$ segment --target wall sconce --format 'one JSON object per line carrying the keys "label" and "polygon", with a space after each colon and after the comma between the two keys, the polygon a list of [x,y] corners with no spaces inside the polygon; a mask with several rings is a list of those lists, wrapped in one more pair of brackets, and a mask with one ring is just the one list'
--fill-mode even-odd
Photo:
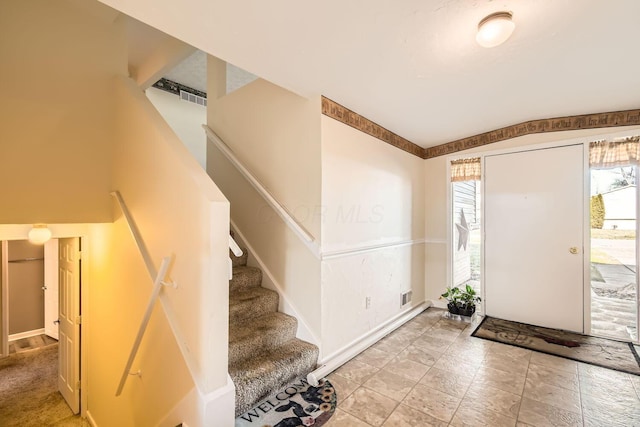
{"label": "wall sconce", "polygon": [[51,239],[52,235],[51,231],[46,224],[34,224],[32,229],[28,232],[28,239],[30,243],[38,245],[42,245]]}
{"label": "wall sconce", "polygon": [[476,40],[479,45],[486,48],[489,48],[497,46],[505,42],[511,35],[515,28],[515,24],[512,20],[512,13],[503,11],[491,14],[482,19],[478,25],[478,31],[476,36]]}

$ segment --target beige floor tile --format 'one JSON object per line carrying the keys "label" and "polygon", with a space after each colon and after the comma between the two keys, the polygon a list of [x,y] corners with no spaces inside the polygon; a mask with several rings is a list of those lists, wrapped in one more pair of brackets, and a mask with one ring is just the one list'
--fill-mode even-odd
{"label": "beige floor tile", "polygon": [[466,363],[464,360],[453,357],[447,357],[443,355],[433,366],[435,368],[456,373],[459,372],[464,372],[470,376],[473,376],[479,369],[481,365]]}
{"label": "beige floor tile", "polygon": [[486,350],[483,348],[479,348],[467,346],[465,342],[463,342],[456,340],[446,351],[444,354],[450,357],[463,362],[464,363],[471,364],[475,366],[480,366],[482,363],[485,356]]}
{"label": "beige floor tile", "polygon": [[521,396],[492,387],[474,383],[468,390],[461,403],[461,406],[469,407],[476,410],[486,409],[499,414],[512,418],[517,418],[520,407],[521,400]]}
{"label": "beige floor tile", "polygon": [[409,407],[401,403],[394,411],[383,425],[383,427],[446,427],[447,423],[430,416],[422,412]]}
{"label": "beige floor tile", "polygon": [[399,337],[406,340],[412,341],[422,335],[426,331],[422,328],[411,328],[404,326],[399,328],[390,335],[394,337]]}
{"label": "beige floor tile", "polygon": [[[580,389],[583,394],[588,394],[600,397],[614,397],[622,395],[628,398],[638,397],[636,393],[630,377],[628,374],[588,365],[580,365],[579,374]],[[589,366],[586,369],[582,366]]]}
{"label": "beige floor tile", "polygon": [[577,373],[578,362],[568,359],[560,357],[537,352],[533,352],[531,356],[530,363],[554,369],[559,370],[565,371],[573,373]]}
{"label": "beige floor tile", "polygon": [[541,382],[575,391],[579,391],[579,382],[577,373],[553,368],[542,365],[538,365],[531,362],[527,374],[527,378],[532,380]]}
{"label": "beige floor tile", "polygon": [[493,342],[493,345],[490,346],[488,350],[489,353],[507,355],[513,358],[520,358],[525,359],[529,361],[533,351],[531,350],[515,346],[496,342]]}
{"label": "beige floor tile", "polygon": [[339,404],[354,391],[361,385],[356,382],[335,373],[334,373],[327,377],[328,379],[334,387],[336,391],[337,403]]}
{"label": "beige floor tile", "polygon": [[421,379],[430,368],[430,367],[406,358],[397,357],[385,365],[384,369],[398,375],[417,381]]}
{"label": "beige floor tile", "polygon": [[582,426],[582,415],[564,410],[548,404],[525,398],[522,401],[518,419],[519,421],[536,426],[556,426],[560,427],[569,426]]}
{"label": "beige floor tile", "polygon": [[340,409],[374,426],[381,426],[398,404],[396,401],[366,388],[362,387],[353,392],[340,406]]}
{"label": "beige floor tile", "polygon": [[595,419],[587,417],[584,417],[584,426],[587,427],[604,427],[602,426],[611,427],[635,427],[640,425],[637,420],[630,420],[616,416],[614,417],[609,417],[606,419]]}
{"label": "beige floor tile", "polygon": [[523,397],[545,403],[569,411],[580,414],[582,413],[580,395],[579,391],[574,391],[564,388],[559,387],[529,378],[527,378],[525,384]]}
{"label": "beige floor tile", "polygon": [[337,408],[333,415],[330,419],[325,425],[327,427],[371,427],[370,425],[361,420],[338,408]]}
{"label": "beige floor tile", "polygon": [[381,370],[372,376],[368,381],[364,383],[364,386],[381,394],[399,402],[403,400],[417,382],[417,380],[409,379],[386,370]]}
{"label": "beige floor tile", "polygon": [[404,338],[398,338],[389,336],[384,338],[375,344],[371,347],[385,352],[390,353],[395,355],[399,353],[411,343],[411,341]]}
{"label": "beige floor tile", "polygon": [[449,426],[462,427],[472,426],[483,427],[487,426],[496,427],[514,427],[516,424],[516,418],[511,418],[480,407],[476,408],[461,405],[460,407],[456,412]]}
{"label": "beige floor tile", "polygon": [[367,364],[381,369],[385,365],[395,357],[395,355],[387,352],[385,352],[376,348],[371,347],[361,353],[353,359]]}
{"label": "beige floor tile", "polygon": [[442,353],[432,350],[422,349],[417,347],[413,345],[411,345],[398,354],[398,358],[403,359],[408,359],[422,364],[428,366],[432,366],[442,355]]}
{"label": "beige floor tile", "polygon": [[524,388],[525,378],[525,374],[515,374],[502,371],[487,367],[480,367],[474,379],[474,383],[497,388],[521,396]]}
{"label": "beige floor tile", "polygon": [[461,332],[469,327],[469,323],[456,320],[452,320],[441,317],[438,322],[434,326],[435,328],[457,330]]}
{"label": "beige floor tile", "polygon": [[520,374],[526,374],[529,363],[529,356],[511,356],[510,354],[489,352],[485,356],[482,365],[488,367],[511,373]]}
{"label": "beige floor tile", "polygon": [[452,342],[456,340],[462,331],[458,329],[445,328],[441,328],[436,325],[424,333],[429,336],[442,339],[446,341]]}
{"label": "beige floor tile", "polygon": [[433,350],[439,352],[445,352],[451,344],[451,342],[440,338],[430,336],[428,330],[411,344],[417,347],[426,350]]}
{"label": "beige floor tile", "polygon": [[441,370],[436,368],[432,368],[424,375],[420,381],[420,384],[460,398],[464,396],[472,381],[474,376],[473,373],[470,374],[463,371],[455,372]]}
{"label": "beige floor tile", "polygon": [[368,380],[370,376],[376,373],[379,369],[375,367],[359,361],[355,360],[351,360],[336,370],[335,373],[341,376],[357,383],[362,384]]}
{"label": "beige floor tile", "polygon": [[516,425],[516,427],[534,427],[536,426],[532,426],[532,425],[521,422],[517,422]]}
{"label": "beige floor tile", "polygon": [[630,375],[631,381],[635,389],[637,395],[640,399],[640,376]]}
{"label": "beige floor tile", "polygon": [[582,408],[584,416],[593,420],[610,420],[613,422],[625,422],[629,425],[640,426],[640,401],[637,397],[632,397],[625,394],[596,393],[592,394],[586,394],[582,393]]}
{"label": "beige floor tile", "polygon": [[434,389],[429,388],[418,383],[402,402],[413,408],[423,412],[442,421],[449,422],[453,416],[459,404],[461,399],[439,391]]}

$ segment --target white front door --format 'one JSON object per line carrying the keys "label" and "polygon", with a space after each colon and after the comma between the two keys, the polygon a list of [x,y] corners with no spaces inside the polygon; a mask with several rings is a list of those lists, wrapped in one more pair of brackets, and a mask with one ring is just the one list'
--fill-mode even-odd
{"label": "white front door", "polygon": [[583,274],[584,162],[582,145],[569,146],[490,156],[485,157],[485,304],[487,315],[499,318],[535,325],[579,332],[583,332]]}
{"label": "white front door", "polygon": [[58,316],[59,312],[58,307],[58,279],[59,273],[58,269],[59,247],[58,239],[52,239],[45,243],[44,248],[44,310],[45,308],[44,318],[45,334],[55,339],[59,339],[58,328]]}
{"label": "white front door", "polygon": [[80,343],[80,306],[79,302],[80,280],[80,261],[79,238],[65,238],[59,240],[59,355],[58,386],[59,390],[72,410],[76,415],[79,411],[80,399],[79,381],[80,377],[79,355]]}

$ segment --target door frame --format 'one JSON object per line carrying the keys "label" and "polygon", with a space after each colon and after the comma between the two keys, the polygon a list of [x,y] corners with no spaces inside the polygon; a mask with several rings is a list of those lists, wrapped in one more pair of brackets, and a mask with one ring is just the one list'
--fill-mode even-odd
{"label": "door frame", "polygon": [[[452,206],[453,200],[451,180],[451,161],[473,157],[480,157],[481,161],[481,206],[482,218],[485,219],[485,205],[484,201],[485,187],[484,175],[486,170],[485,157],[495,155],[506,154],[560,147],[580,144],[584,145],[583,192],[584,205],[583,210],[583,220],[585,225],[590,223],[590,179],[589,156],[589,143],[601,139],[608,139],[628,136],[631,133],[640,133],[640,129],[635,128],[625,131],[603,132],[577,137],[538,143],[527,143],[514,147],[491,149],[491,145],[446,156],[446,177],[447,187],[446,191],[447,207],[446,221],[447,227],[446,250],[446,286],[451,285],[453,280],[453,259],[452,255],[453,241],[453,235]],[[583,226],[583,316],[584,334],[591,335],[591,308],[590,257],[591,253],[590,236],[590,227]],[[485,287],[485,234],[484,219],[481,223],[482,246],[481,251],[481,298],[486,302]],[[637,323],[640,323],[640,293],[638,291],[637,312]],[[636,233],[636,247],[640,249],[640,233]],[[640,269],[640,251],[636,250],[637,264]],[[640,215],[640,197],[637,197],[637,215]],[[520,137],[520,141],[526,141],[530,138]],[[640,196],[640,186],[637,186],[637,195]],[[640,274],[636,274],[637,280],[640,280]],[[638,282],[636,288],[640,291],[640,286]],[[636,229],[640,231],[640,227],[638,224]]]}
{"label": "door frame", "polygon": [[[89,272],[88,259],[88,253],[90,246],[85,224],[64,224],[56,226],[50,224],[53,232],[52,238],[79,237],[81,246],[80,271],[80,307],[82,319],[80,330],[80,379],[81,383],[80,398],[80,416],[87,418],[88,392],[88,345],[89,299],[90,287],[88,283]],[[0,357],[8,356],[8,284],[7,253],[9,240],[23,240],[31,226],[13,226],[0,236],[0,288]],[[57,231],[58,227],[62,230]]]}

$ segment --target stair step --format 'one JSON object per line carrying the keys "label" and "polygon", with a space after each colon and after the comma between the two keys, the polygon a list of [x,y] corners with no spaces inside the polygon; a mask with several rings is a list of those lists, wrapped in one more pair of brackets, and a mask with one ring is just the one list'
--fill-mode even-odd
{"label": "stair step", "polygon": [[230,326],[252,318],[258,317],[270,312],[276,312],[278,309],[279,297],[277,292],[261,287],[253,287],[230,292],[229,297],[229,322]]}
{"label": "stair step", "polygon": [[236,417],[252,408],[255,404],[281,389],[296,378],[303,377],[315,368],[318,355],[318,348],[314,345],[298,339],[293,339],[280,346],[268,350],[255,357],[229,367],[229,373],[233,380],[236,388]]}
{"label": "stair step", "polygon": [[242,252],[243,250],[243,255],[239,257],[236,257],[230,249],[229,252],[229,257],[231,258],[232,262],[232,266],[235,267],[246,266],[248,257],[248,252],[246,248],[241,248]]}
{"label": "stair step", "polygon": [[244,266],[239,267],[233,267],[233,275],[230,281],[230,290],[236,290],[245,289],[251,287],[259,287],[262,282],[262,272],[259,268]]}
{"label": "stair step", "polygon": [[229,366],[233,366],[268,349],[277,347],[296,337],[297,327],[297,319],[291,316],[278,312],[274,312],[243,322],[238,322],[230,325],[229,332]]}

